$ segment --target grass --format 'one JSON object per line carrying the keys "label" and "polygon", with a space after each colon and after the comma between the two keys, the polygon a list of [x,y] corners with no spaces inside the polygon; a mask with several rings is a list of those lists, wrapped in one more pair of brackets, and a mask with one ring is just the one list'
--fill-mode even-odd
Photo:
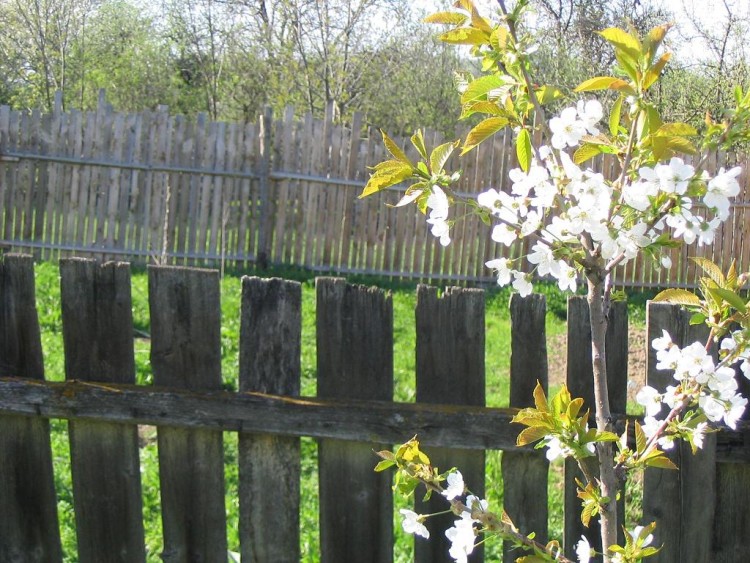
{"label": "grass", "polygon": [[[415,401],[415,284],[368,278],[351,278],[354,282],[376,285],[391,291],[394,311],[394,357],[395,401]],[[486,373],[488,406],[507,406],[510,347],[509,291],[493,289],[486,294]],[[61,325],[59,275],[57,265],[42,263],[36,266],[37,300],[47,379],[55,381],[64,380],[64,362]],[[65,561],[76,561],[77,557],[66,421],[53,420],[51,425],[56,484]],[[238,272],[223,278],[221,283],[222,313],[221,343],[223,384],[229,390],[237,389],[241,280]],[[302,471],[301,548],[303,561],[318,561],[317,447],[313,439],[302,439]],[[145,434],[145,444],[141,451],[141,460],[146,541],[149,561],[158,561],[162,543],[159,500],[158,457],[152,430]],[[314,281],[307,272],[290,268],[269,273],[302,282],[302,395],[316,395],[315,319],[315,298]],[[225,453],[226,501],[230,550],[239,552],[237,472],[237,435],[225,432]],[[137,333],[147,335],[149,331],[147,276],[145,271],[135,269],[132,275],[133,320]],[[541,284],[539,290],[547,295],[548,311],[546,326],[548,339],[565,332],[565,297],[553,286]],[[561,471],[553,466],[549,485],[550,505],[550,537],[561,537],[563,509]],[[501,451],[487,453],[486,491],[492,506],[502,506]],[[136,338],[135,347],[137,384],[151,384],[148,338]],[[413,540],[402,532],[395,515],[395,561],[412,561]],[[486,548],[487,560],[501,560],[501,542],[489,542]],[[640,297],[634,296],[631,315],[642,319]],[[406,506],[404,499],[396,498],[396,507]]]}

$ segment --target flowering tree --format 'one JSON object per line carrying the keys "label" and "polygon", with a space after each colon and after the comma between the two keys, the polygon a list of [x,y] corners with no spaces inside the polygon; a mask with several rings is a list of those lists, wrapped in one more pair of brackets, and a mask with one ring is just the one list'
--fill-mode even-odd
{"label": "flowering tree", "polygon": [[[737,393],[734,365],[739,361],[742,373],[750,378],[750,310],[738,293],[747,279],[732,266],[726,274],[707,260],[696,260],[707,276],[701,281],[701,296],[672,288],[657,298],[693,308],[693,322],[709,324],[709,339],[680,349],[667,333],[653,341],[660,368],[673,370],[676,383],[663,393],[646,386],[636,398],[646,409],[645,422],[633,424],[635,450],[628,447],[629,428],[621,437],[614,433],[607,391],[605,337],[615,269],[641,255],[667,268],[671,265],[662,250],[684,244],[710,245],[718,226],[728,217],[730,198],[738,194],[740,168],[722,169],[712,177],[705,169],[707,151],[726,148],[749,138],[750,92],[735,91],[736,106],[717,123],[708,115],[703,132],[683,123],[664,123],[649,95],[672,55],[660,49],[669,25],[655,27],[644,38],[614,27],[599,32],[615,51],[617,76],[594,76],[574,89],[582,97],[548,121],[546,108],[561,103],[563,92],[533,80],[533,45],[523,28],[529,0],[517,0],[510,10],[504,0],[498,0],[499,22],[481,15],[472,0],[458,0],[454,10],[432,14],[425,21],[452,26],[440,37],[446,42],[470,46],[483,72],[460,85],[462,117],[485,116],[464,138],[428,150],[420,131],[410,139],[422,159],[415,163],[383,132],[385,146],[392,158],[376,166],[361,198],[402,182],[411,183],[397,207],[414,203],[425,214],[432,233],[445,246],[451,243],[452,208],[478,215],[491,230],[492,240],[506,247],[523,238],[531,240],[527,272],[520,268],[521,259],[498,258],[485,263],[497,273],[498,285],[511,284],[522,296],[532,292],[532,275],[553,277],[561,289],[575,291],[580,281],[586,284],[592,333],[595,427],[589,427],[589,411],[564,388],[549,400],[539,385],[534,393],[535,407],[521,410],[513,420],[527,427],[518,435],[518,444],[547,447],[547,458],[575,457],[586,479],[578,484],[584,523],[599,517],[604,562],[634,562],[659,551],[651,543],[654,523],[625,533],[626,545],[618,545],[617,494],[628,471],[646,466],[675,468],[663,452],[680,438],[699,449],[710,424],[723,423],[734,428],[748,401]],[[419,483],[444,496],[460,519],[446,532],[454,559],[463,562],[474,547],[477,532],[495,533],[534,552],[522,561],[565,560],[556,541],[543,546],[515,528],[506,515],[491,512],[485,501],[466,494],[459,471],[441,475],[413,438],[394,453],[383,451],[377,470],[396,467],[398,489],[410,494]],[[519,167],[509,172],[510,192],[492,188],[471,199],[451,189],[461,174],[444,169],[457,147],[463,155],[506,126],[513,129]],[[612,180],[584,165],[601,154],[613,155],[619,163],[619,174]],[[423,515],[402,510],[405,531],[428,537]],[[578,561],[588,561],[594,552],[584,538],[577,547]],[[613,99],[604,125],[605,107],[590,92],[608,92]],[[719,343],[718,363],[708,351]],[[668,414],[661,417],[662,405],[668,405]],[[679,155],[694,155],[691,163]]]}

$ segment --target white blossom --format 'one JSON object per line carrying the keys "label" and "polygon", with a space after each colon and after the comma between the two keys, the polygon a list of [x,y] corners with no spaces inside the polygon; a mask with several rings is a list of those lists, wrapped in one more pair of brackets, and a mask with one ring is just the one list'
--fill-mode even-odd
{"label": "white blossom", "polygon": [[440,493],[449,500],[452,500],[459,496],[463,495],[465,487],[464,481],[461,472],[456,470],[447,476],[447,482],[448,486]]}
{"label": "white blossom", "polygon": [[451,543],[449,551],[450,556],[458,563],[466,563],[468,554],[471,554],[474,548],[475,535],[475,531],[473,527],[473,521],[469,515],[464,513],[461,518],[455,521],[453,526],[445,531],[445,535]]}
{"label": "white blossom", "polygon": [[579,563],[589,563],[590,559],[592,555],[592,550],[589,542],[587,538],[582,535],[580,540],[577,543],[575,549],[576,555]]}
{"label": "white blossom", "polygon": [[654,388],[647,385],[640,389],[636,396],[636,402],[645,407],[647,416],[654,417],[661,411],[661,403],[662,395]]}
{"label": "white blossom", "polygon": [[577,112],[575,107],[570,107],[563,110],[559,117],[554,117],[550,120],[549,125],[552,135],[551,143],[554,148],[560,150],[569,147],[574,147],[578,145],[582,137],[587,133],[585,123],[577,119]]}
{"label": "white blossom", "polygon": [[429,540],[430,535],[429,531],[422,522],[423,516],[413,511],[406,509],[400,509],[400,513],[403,515],[402,526],[404,532],[417,535]]}
{"label": "white blossom", "polygon": [[523,297],[530,295],[533,291],[533,286],[529,280],[526,274],[522,273],[523,272],[513,271],[514,280],[512,285],[517,292]]}
{"label": "white blossom", "polygon": [[512,270],[508,267],[509,259],[505,258],[498,258],[486,262],[484,266],[496,270],[497,276],[497,281],[498,285],[503,286],[509,284],[511,281],[511,276]]}

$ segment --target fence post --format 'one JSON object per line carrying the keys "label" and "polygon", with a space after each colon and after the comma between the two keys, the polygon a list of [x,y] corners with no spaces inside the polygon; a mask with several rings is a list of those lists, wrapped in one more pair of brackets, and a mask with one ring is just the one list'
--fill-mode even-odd
{"label": "fence post", "polygon": [[[664,546],[660,552],[654,556],[655,563],[694,561],[716,561],[712,556],[712,546],[716,497],[716,434],[708,434],[704,440],[704,447],[694,457],[688,444],[680,443],[667,453],[679,468],[679,472],[648,467],[644,472],[643,508],[644,522],[657,521],[654,544]],[[706,325],[689,325],[690,314],[676,305],[650,302],[647,309],[647,340],[648,346],[646,383],[662,392],[675,382],[671,370],[656,370],[656,352],[650,344],[654,338],[662,336],[662,330],[666,330],[677,345],[684,346],[698,340],[705,343],[708,333]],[[744,528],[742,538],[734,538],[735,543],[746,541]]]}
{"label": "fence post", "polygon": [[[416,320],[417,337],[416,344],[416,401],[423,403],[485,406],[485,309],[484,290],[449,287],[441,298],[436,288],[419,284],[417,291]],[[440,448],[429,448],[429,458],[443,471],[455,466],[461,471],[465,482],[475,495],[483,498],[485,485],[485,452]],[[432,534],[429,541],[415,541],[415,562],[453,562],[448,552],[451,545],[443,532],[454,524],[455,515],[447,514],[429,518],[425,523]],[[445,511],[447,507],[445,499],[435,496],[425,503],[417,496],[414,509],[419,513],[433,513]],[[481,547],[474,550],[470,560],[475,563],[484,560]]]}
{"label": "fence post", "polygon": [[[584,408],[591,408],[593,417],[594,400],[591,337],[591,329],[588,303],[584,296],[573,296],[568,299],[568,320],[567,363],[566,384],[572,396],[584,398]],[[612,302],[609,313],[605,344],[607,355],[607,380],[611,413],[624,414],[626,410],[627,396],[628,330],[627,305],[624,301]],[[574,460],[566,459],[565,467],[564,503],[565,507],[564,524],[564,547],[567,556],[574,557],[574,548],[581,535],[585,535],[596,549],[600,551],[601,543],[598,520],[592,522],[589,528],[584,528],[580,518],[581,503],[577,496],[575,478],[583,479],[583,475]],[[618,520],[624,523],[624,489],[618,507]],[[623,540],[623,533],[621,529],[618,534],[618,539]]]}
{"label": "fence post", "polygon": [[271,197],[270,175],[273,159],[272,131],[273,113],[271,106],[265,106],[263,114],[259,120],[259,160],[258,165],[260,210],[258,228],[258,242],[256,254],[256,262],[263,270],[267,267],[270,259],[271,239],[273,224],[273,207]]}
{"label": "fence post", "polygon": [[[344,398],[389,401],[393,398],[393,314],[391,296],[380,289],[349,285],[342,279],[319,277],[316,281],[317,317],[317,336],[318,396],[322,398]],[[322,563],[355,562],[390,563],[393,558],[393,501],[390,472],[374,473],[377,458],[372,451],[390,447],[386,445],[326,439],[319,441],[320,519],[321,558]]]}
{"label": "fence post", "polygon": [[[239,432],[240,543],[242,560],[258,563],[297,563],[300,559],[299,527],[300,517],[300,438],[245,433]],[[240,341],[240,392],[250,391],[289,396],[298,396],[300,392],[301,362],[301,287],[299,283],[275,279],[265,280],[245,277],[242,281],[242,303]]]}
{"label": "fence post", "polygon": [[[2,561],[53,562],[62,560],[48,421],[41,418],[4,415],[0,417],[0,555]],[[44,380],[44,372],[40,331],[36,307],[33,262],[32,257],[10,254],[0,257],[0,376]]]}
{"label": "fence post", "polygon": [[[137,426],[77,420],[69,422],[71,464],[79,557],[81,561],[145,561],[145,554]],[[135,369],[129,264],[109,262],[101,266],[95,260],[79,259],[65,259],[60,262],[62,314],[66,379],[97,382],[135,384]]]}
{"label": "fence post", "polygon": [[[203,563],[226,558],[227,546],[224,482],[223,443],[221,431],[158,427],[158,442],[164,547],[162,558],[167,563],[188,561]],[[149,306],[151,318],[151,360],[155,385],[204,391],[221,390],[220,289],[218,271],[187,268],[151,266],[149,270]]]}
{"label": "fence post", "polygon": [[[544,295],[536,294],[523,298],[514,292],[510,302],[511,324],[510,393],[510,407],[525,408],[534,406],[533,392],[538,381],[548,394],[548,371],[545,324],[546,316],[546,300]],[[502,465],[504,509],[521,532],[526,534],[535,532],[537,541],[546,543],[548,535],[548,500],[547,487],[539,485],[548,481],[549,463],[541,452],[516,452],[511,450],[503,452]],[[503,556],[505,561],[511,561],[519,555],[510,542],[503,542]]]}

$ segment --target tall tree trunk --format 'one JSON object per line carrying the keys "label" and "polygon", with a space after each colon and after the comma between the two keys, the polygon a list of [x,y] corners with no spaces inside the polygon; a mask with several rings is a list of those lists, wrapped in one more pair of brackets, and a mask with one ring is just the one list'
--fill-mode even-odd
{"label": "tall tree trunk", "polygon": [[[607,327],[606,304],[609,300],[606,290],[605,280],[599,272],[587,272],[588,296],[592,344],[592,358],[596,419],[598,432],[612,431],[611,416],[607,384],[606,351],[605,343]],[[600,516],[603,557],[604,563],[608,563],[612,560],[607,552],[608,547],[617,543],[618,528],[616,496],[618,491],[618,481],[614,471],[613,446],[611,442],[599,442],[597,448],[600,470],[600,486],[602,497],[609,497],[609,502],[602,506]]]}

